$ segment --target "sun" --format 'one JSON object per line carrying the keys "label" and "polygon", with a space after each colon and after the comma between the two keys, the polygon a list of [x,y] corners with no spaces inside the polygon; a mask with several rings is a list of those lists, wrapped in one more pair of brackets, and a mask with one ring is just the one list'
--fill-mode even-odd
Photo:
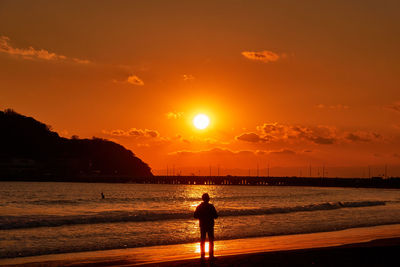
{"label": "sun", "polygon": [[210,121],[208,116],[204,114],[199,114],[195,116],[193,120],[193,123],[196,128],[202,130],[208,127]]}

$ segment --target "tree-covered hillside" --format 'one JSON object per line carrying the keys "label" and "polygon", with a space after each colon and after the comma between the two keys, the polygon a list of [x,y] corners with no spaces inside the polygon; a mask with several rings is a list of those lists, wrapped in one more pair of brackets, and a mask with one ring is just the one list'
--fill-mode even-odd
{"label": "tree-covered hillside", "polygon": [[129,150],[114,142],[99,138],[85,139],[81,139],[75,138],[69,139],[61,137],[55,132],[51,131],[49,126],[32,118],[21,115],[9,109],[4,111],[0,111],[0,176],[1,180],[23,179],[43,179],[47,180],[52,177],[56,179],[66,177],[74,180],[86,177],[109,177],[111,183],[115,177],[150,177],[152,174],[149,166],[137,157]]}

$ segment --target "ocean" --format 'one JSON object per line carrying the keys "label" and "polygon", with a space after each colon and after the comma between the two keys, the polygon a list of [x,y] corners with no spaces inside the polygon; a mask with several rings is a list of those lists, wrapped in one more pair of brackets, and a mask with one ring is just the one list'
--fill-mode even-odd
{"label": "ocean", "polygon": [[[0,182],[0,258],[8,258],[63,253],[142,247],[199,242],[198,222],[193,218],[194,209],[201,201],[201,195],[207,191],[220,216],[216,221],[215,228],[216,240],[223,240],[255,237],[274,236],[333,231],[352,228],[394,224],[400,224],[400,189],[297,187],[273,186],[158,185],[150,184],[70,183],[32,182]],[[100,197],[103,191],[105,198]]]}

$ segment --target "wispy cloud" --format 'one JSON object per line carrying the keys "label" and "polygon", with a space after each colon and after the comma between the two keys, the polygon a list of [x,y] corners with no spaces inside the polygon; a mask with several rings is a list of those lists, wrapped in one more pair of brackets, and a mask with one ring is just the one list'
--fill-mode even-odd
{"label": "wispy cloud", "polygon": [[265,123],[261,126],[258,126],[257,129],[263,133],[262,138],[272,141],[302,140],[310,141],[316,144],[334,144],[337,140],[337,135],[335,127],[323,126],[318,126],[310,127],[299,125],[288,125],[276,123]]}
{"label": "wispy cloud", "polygon": [[352,131],[342,131],[333,126],[319,125],[313,126],[295,125],[291,125],[274,122],[272,123],[265,123],[262,125],[256,127],[257,131],[254,133],[245,133],[241,134],[235,138],[236,140],[257,143],[297,143],[305,141],[320,145],[329,145],[342,143],[377,142],[384,141],[385,139],[381,134],[371,131],[360,130]]}
{"label": "wispy cloud", "polygon": [[36,60],[59,61],[68,61],[80,64],[87,64],[91,62],[88,60],[76,58],[69,58],[63,55],[59,54],[43,49],[36,49],[31,46],[27,48],[17,48],[12,46],[10,42],[10,38],[6,36],[0,36],[0,52],[30,60]]}
{"label": "wispy cloud", "polygon": [[184,150],[172,152],[167,155],[172,156],[180,156],[184,157],[197,156],[204,156],[208,157],[212,156],[216,157],[229,156],[227,157],[237,156],[235,157],[242,156],[264,156],[268,155],[273,156],[289,156],[298,154],[294,151],[289,149],[273,150],[266,151],[262,150],[236,150],[238,151],[224,148],[217,147],[207,150],[197,150],[199,151]]}
{"label": "wispy cloud", "polygon": [[134,85],[141,86],[145,85],[144,84],[144,83],[138,76],[134,75],[130,75],[127,79],[127,83]]}
{"label": "wispy cloud", "polygon": [[380,134],[372,132],[360,131],[356,131],[358,132],[350,132],[345,135],[345,139],[348,141],[353,142],[370,142],[380,140],[382,139],[382,136]]}
{"label": "wispy cloud", "polygon": [[288,149],[281,149],[283,150],[275,151],[270,151],[269,154],[282,155],[295,155],[296,153],[295,151]]}
{"label": "wispy cloud", "polygon": [[75,58],[72,59],[72,60],[77,63],[80,64],[87,64],[92,63],[88,60],[81,59]]}
{"label": "wispy cloud", "polygon": [[120,137],[129,137],[138,138],[142,137],[151,138],[155,138],[159,137],[159,135],[158,131],[154,130],[144,129],[140,129],[132,128],[128,130],[115,129],[110,131],[104,130],[103,129],[103,134]]}
{"label": "wispy cloud", "polygon": [[193,75],[189,74],[184,74],[183,76],[183,80],[186,81],[190,81],[195,79],[195,77]]}
{"label": "wispy cloud", "polygon": [[259,61],[266,63],[270,62],[274,62],[280,59],[282,57],[276,53],[269,51],[263,50],[265,51],[243,51],[241,54],[248,59],[252,60]]}
{"label": "wispy cloud", "polygon": [[390,105],[385,106],[385,108],[386,108],[392,111],[399,112],[400,114],[400,101],[399,101],[395,103]]}
{"label": "wispy cloud", "polygon": [[136,75],[130,74],[132,75],[128,75],[128,77],[124,79],[121,80],[117,79],[113,79],[113,82],[119,84],[129,84],[137,86],[144,86],[144,81],[141,79]]}
{"label": "wispy cloud", "polygon": [[268,140],[259,136],[261,135],[259,135],[255,133],[251,132],[249,133],[244,133],[240,135],[235,137],[236,141],[237,140],[248,142],[254,143],[265,142]]}
{"label": "wispy cloud", "polygon": [[184,113],[182,112],[168,112],[166,115],[168,119],[178,119],[182,117]]}
{"label": "wispy cloud", "polygon": [[319,104],[315,106],[316,108],[323,109],[340,110],[346,110],[350,108],[348,105],[341,104],[331,105],[329,105]]}
{"label": "wispy cloud", "polygon": [[220,148],[216,147],[208,150],[203,150],[195,151],[185,150],[177,151],[169,153],[170,156],[191,156],[195,155],[214,156],[228,156],[249,155],[254,155],[254,151],[245,150],[235,151],[228,149]]}

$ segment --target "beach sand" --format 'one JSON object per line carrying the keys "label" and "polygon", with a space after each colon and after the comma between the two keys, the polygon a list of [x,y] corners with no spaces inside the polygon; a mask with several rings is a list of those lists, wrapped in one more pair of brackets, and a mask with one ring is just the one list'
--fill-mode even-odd
{"label": "beach sand", "polygon": [[0,265],[11,266],[398,266],[398,255],[400,251],[400,224],[374,227],[356,228],[331,232],[327,232],[281,236],[216,241],[215,250],[217,258],[213,261],[207,259],[202,262],[199,258],[199,243],[124,249],[102,251],[71,253],[7,259],[0,260]]}

